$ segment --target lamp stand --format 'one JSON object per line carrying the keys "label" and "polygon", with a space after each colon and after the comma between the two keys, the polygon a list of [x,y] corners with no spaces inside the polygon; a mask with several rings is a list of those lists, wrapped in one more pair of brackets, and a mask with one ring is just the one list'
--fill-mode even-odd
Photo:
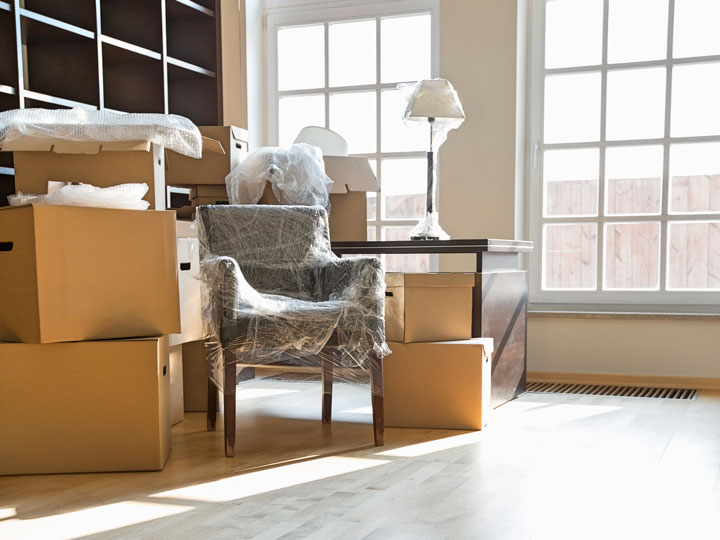
{"label": "lamp stand", "polygon": [[433,124],[435,120],[434,116],[427,119],[430,124],[430,149],[427,153],[427,182],[426,205],[426,214],[423,220],[412,230],[410,239],[419,241],[438,240],[442,237],[449,238],[449,235],[443,231],[438,222],[435,195],[436,175],[435,158],[433,150]]}

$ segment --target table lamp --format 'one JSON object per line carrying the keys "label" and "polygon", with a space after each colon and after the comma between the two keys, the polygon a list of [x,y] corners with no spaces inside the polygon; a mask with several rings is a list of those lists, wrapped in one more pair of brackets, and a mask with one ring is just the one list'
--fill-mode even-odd
{"label": "table lamp", "polygon": [[430,148],[427,154],[427,182],[426,215],[411,232],[411,240],[428,240],[449,239],[449,235],[443,230],[439,224],[435,198],[436,172],[436,162],[434,154],[446,139],[449,131],[458,127],[465,121],[465,115],[457,94],[450,82],[445,79],[430,79],[419,81],[410,95],[404,115],[405,123],[424,122],[430,122]]}

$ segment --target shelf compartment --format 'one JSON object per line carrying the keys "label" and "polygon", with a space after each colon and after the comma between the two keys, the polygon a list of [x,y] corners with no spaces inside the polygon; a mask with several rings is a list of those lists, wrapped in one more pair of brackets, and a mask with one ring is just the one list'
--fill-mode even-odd
{"label": "shelf compartment", "polygon": [[187,117],[197,125],[220,125],[218,106],[218,90],[217,79],[173,65],[168,65],[168,90],[169,112]]}
{"label": "shelf compartment", "polygon": [[165,107],[162,60],[155,59],[104,43],[103,48],[103,72],[104,106],[110,109],[129,112],[165,113]]}
{"label": "shelf compartment", "polygon": [[14,15],[5,11],[0,11],[0,85],[17,86],[18,82],[17,65],[17,60]]}
{"label": "shelf compartment", "polygon": [[24,8],[28,10],[86,30],[94,32],[96,28],[96,23],[95,0],[74,0],[70,2],[63,2],[56,0],[24,0]]}
{"label": "shelf compartment", "polygon": [[170,0],[171,2],[175,2],[186,6],[199,12],[209,16],[214,17],[216,8],[215,4],[215,0],[199,0],[195,1],[191,0]]}
{"label": "shelf compartment", "polygon": [[162,19],[161,2],[157,0],[153,1],[145,0],[101,0],[100,4],[101,34],[144,48],[157,53],[162,53]]}
{"label": "shelf compartment", "polygon": [[26,67],[25,89],[46,95],[82,103],[97,107],[99,102],[99,89],[97,47],[94,39],[90,39],[26,17],[22,18],[22,36],[25,47],[24,60]]}
{"label": "shelf compartment", "polygon": [[0,88],[0,111],[10,110],[19,108],[19,98],[16,89],[13,87],[2,85]]}
{"label": "shelf compartment", "polygon": [[172,58],[198,66],[212,72],[216,71],[217,63],[216,20],[214,16],[200,11],[183,3],[172,0],[166,4],[167,15],[167,55]]}

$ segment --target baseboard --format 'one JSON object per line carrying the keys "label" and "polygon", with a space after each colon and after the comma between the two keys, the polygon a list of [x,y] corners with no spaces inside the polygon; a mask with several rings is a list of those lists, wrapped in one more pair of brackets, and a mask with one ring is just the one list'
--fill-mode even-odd
{"label": "baseboard", "polygon": [[530,382],[543,382],[608,385],[619,386],[643,386],[666,388],[682,388],[708,390],[720,390],[720,378],[691,377],[642,375],[608,374],[528,371],[526,379]]}

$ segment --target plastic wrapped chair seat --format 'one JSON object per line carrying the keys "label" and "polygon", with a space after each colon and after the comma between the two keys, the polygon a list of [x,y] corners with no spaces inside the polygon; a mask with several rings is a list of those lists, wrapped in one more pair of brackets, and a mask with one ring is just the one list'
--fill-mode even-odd
{"label": "plastic wrapped chair seat", "polygon": [[[210,375],[209,400],[216,398],[214,387],[222,388],[225,396],[225,455],[234,455],[236,367],[244,365],[286,364],[316,367],[323,375],[323,422],[330,422],[333,378],[345,377],[348,381],[371,380],[375,444],[383,445],[382,378],[382,358],[390,352],[385,343],[384,322],[384,274],[380,260],[373,257],[342,259],[334,255],[330,248],[327,215],[322,206],[220,205],[199,207],[197,211],[203,284],[203,314]],[[215,429],[215,404],[208,403],[208,427]]]}

